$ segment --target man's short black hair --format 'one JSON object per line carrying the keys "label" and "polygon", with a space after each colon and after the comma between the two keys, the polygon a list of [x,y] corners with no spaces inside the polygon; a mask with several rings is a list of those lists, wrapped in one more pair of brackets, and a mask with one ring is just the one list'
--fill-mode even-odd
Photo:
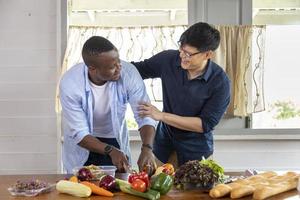
{"label": "man's short black hair", "polygon": [[101,53],[110,51],[112,50],[116,50],[116,48],[110,41],[103,37],[99,36],[91,36],[84,44],[82,50],[82,55],[84,62],[87,66],[90,66],[95,64],[94,61],[95,56],[99,56]]}
{"label": "man's short black hair", "polygon": [[217,49],[219,45],[220,41],[220,35],[219,31],[208,24],[202,22],[198,22],[187,29],[181,36],[179,41],[179,45],[183,46],[184,45],[189,45],[196,48],[201,52],[203,52],[211,50],[213,51]]}

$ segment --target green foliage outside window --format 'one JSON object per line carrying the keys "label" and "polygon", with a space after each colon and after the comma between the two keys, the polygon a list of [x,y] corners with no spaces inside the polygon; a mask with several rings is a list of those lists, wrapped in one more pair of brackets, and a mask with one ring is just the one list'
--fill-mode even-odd
{"label": "green foliage outside window", "polygon": [[137,130],[138,128],[138,126],[134,119],[135,118],[126,118],[126,120],[127,126],[129,130]]}
{"label": "green foliage outside window", "polygon": [[297,107],[293,102],[289,101],[278,101],[274,103],[273,108],[276,109],[276,113],[275,118],[279,120],[284,120],[297,117],[300,117],[300,108],[297,108]]}

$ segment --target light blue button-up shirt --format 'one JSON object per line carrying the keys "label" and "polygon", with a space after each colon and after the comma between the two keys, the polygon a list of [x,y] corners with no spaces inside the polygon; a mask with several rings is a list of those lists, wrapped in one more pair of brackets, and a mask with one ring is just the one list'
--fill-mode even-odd
{"label": "light blue button-up shirt", "polygon": [[[62,107],[62,122],[64,138],[62,155],[64,168],[67,173],[72,173],[73,168],[83,166],[88,159],[89,151],[86,149],[79,146],[78,143],[88,134],[93,135],[93,99],[88,77],[88,68],[83,62],[73,67],[65,73],[60,82],[60,99]],[[110,100],[112,127],[113,131],[117,137],[120,148],[130,159],[130,151],[128,131],[125,120],[125,115],[127,104],[128,102],[131,106],[135,118],[139,128],[146,125],[156,126],[156,122],[152,119],[148,117],[142,118],[138,116],[138,102],[143,101],[150,102],[148,95],[147,95],[144,83],[136,68],[131,64],[127,62],[121,61],[122,66],[120,79],[116,81],[108,81]]]}

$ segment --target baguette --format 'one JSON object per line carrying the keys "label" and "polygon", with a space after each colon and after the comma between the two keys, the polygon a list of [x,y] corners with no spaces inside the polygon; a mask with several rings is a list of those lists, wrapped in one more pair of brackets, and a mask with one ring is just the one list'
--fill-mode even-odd
{"label": "baguette", "polygon": [[277,175],[275,172],[273,172],[269,171],[271,172],[266,172],[256,175],[250,177],[245,179],[239,179],[231,183],[227,184],[219,184],[217,185],[209,191],[209,193],[210,197],[214,198],[218,198],[223,197],[230,194],[233,189],[239,188],[243,185],[247,185],[251,183],[252,182],[256,182],[259,180],[263,180],[263,179]]}
{"label": "baguette", "polygon": [[228,185],[224,184],[219,184],[217,185],[209,191],[209,196],[213,198],[219,198],[227,195],[231,192],[232,188]]}
{"label": "baguette", "polygon": [[265,178],[268,178],[273,177],[277,175],[277,173],[273,171],[266,171],[268,172],[264,172],[257,175],[262,176]]}
{"label": "baguette", "polygon": [[293,177],[298,175],[297,173],[293,172],[288,172],[282,175],[272,177],[269,179],[268,180],[270,184],[274,184],[278,183],[291,179]]}
{"label": "baguette", "polygon": [[233,199],[239,198],[253,194],[253,193],[255,190],[255,188],[253,186],[249,185],[242,185],[242,186],[231,190],[230,197]]}
{"label": "baguette", "polygon": [[276,184],[290,179],[294,176],[298,174],[294,172],[288,172],[282,176],[278,176],[276,172],[271,171],[267,171],[244,179],[239,179],[229,184],[219,184],[210,190],[209,195],[213,198],[218,198],[223,197],[230,194],[230,197],[234,199],[239,198],[253,194],[257,190],[268,187],[271,184]]}
{"label": "baguette", "polygon": [[268,179],[266,177],[259,175],[254,175],[256,176],[252,176],[245,179],[251,182],[258,182]]}
{"label": "baguette", "polygon": [[288,180],[276,184],[272,184],[268,186],[264,186],[256,189],[253,194],[253,199],[262,200],[275,195],[291,190],[296,188],[297,187],[298,177],[300,176],[296,175]]}
{"label": "baguette", "polygon": [[261,187],[269,185],[269,183],[266,179],[262,179],[262,180],[254,182],[252,182],[248,185],[241,185],[241,186],[236,188],[232,188],[230,196],[232,199],[244,197],[253,194],[253,193],[257,188],[261,188]]}

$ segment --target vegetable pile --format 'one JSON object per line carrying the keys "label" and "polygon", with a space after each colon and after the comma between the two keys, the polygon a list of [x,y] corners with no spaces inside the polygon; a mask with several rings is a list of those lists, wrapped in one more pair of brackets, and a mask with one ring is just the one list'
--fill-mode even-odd
{"label": "vegetable pile", "polygon": [[[103,196],[112,197],[113,193],[105,188],[104,188],[93,183],[88,181],[82,181],[78,180],[76,176],[72,176],[69,180],[60,180],[56,185],[56,189],[61,193],[69,194],[70,195],[80,197],[88,197],[93,194],[95,195],[99,195]],[[106,181],[106,186],[108,186],[113,189],[115,181],[114,177],[111,178],[113,179],[108,180],[108,179],[103,181]],[[100,182],[99,185],[101,185]]]}
{"label": "vegetable pile", "polygon": [[224,175],[224,171],[222,167],[218,165],[215,161],[211,160],[206,160],[202,161],[196,160],[192,160],[194,161],[189,161],[184,164],[178,169],[176,170],[175,174],[174,185],[175,185],[177,189],[181,189],[185,190],[191,188],[209,189],[211,188],[216,184],[222,182],[223,177]]}
{"label": "vegetable pile", "polygon": [[[70,195],[80,197],[88,197],[92,195],[92,194],[110,197],[115,196],[112,192],[116,190],[116,182],[114,177],[110,175],[106,175],[102,172],[98,166],[91,165],[89,166],[84,166],[80,168],[79,169],[76,173],[76,174],[72,176],[67,180],[60,180],[56,185],[56,189],[61,193],[69,194]],[[95,183],[94,179],[95,180],[97,180],[100,179],[99,183]]]}
{"label": "vegetable pile", "polygon": [[173,176],[169,175],[174,173],[174,166],[168,163],[158,168],[157,168],[153,176],[151,176],[151,180],[146,170],[141,172],[135,172],[130,175],[128,179],[128,182],[123,180],[117,179],[116,180],[117,183],[121,191],[129,194],[151,200],[158,200],[162,194],[163,195],[164,195],[170,191],[173,185]]}

